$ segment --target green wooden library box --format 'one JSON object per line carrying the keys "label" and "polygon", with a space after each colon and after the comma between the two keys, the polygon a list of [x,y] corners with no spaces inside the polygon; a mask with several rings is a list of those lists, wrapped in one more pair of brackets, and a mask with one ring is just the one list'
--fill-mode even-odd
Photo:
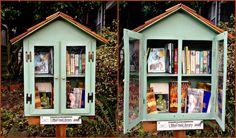
{"label": "green wooden library box", "polygon": [[96,44],[108,43],[106,39],[93,32],[89,29],[76,21],[71,17],[61,12],[57,12],[38,24],[28,29],[27,31],[11,40],[11,44],[22,43],[23,41],[24,61],[24,111],[26,116],[46,116],[69,115],[95,115],[95,92],[96,50]]}
{"label": "green wooden library box", "polygon": [[193,120],[216,120],[220,127],[225,131],[225,118],[226,84],[227,62],[227,39],[233,37],[231,35],[216,26],[209,21],[199,15],[193,10],[183,4],[179,4],[166,10],[166,12],[145,22],[144,24],[132,30],[124,29],[123,35],[124,51],[124,127],[124,133],[125,133],[142,121],[170,121]]}

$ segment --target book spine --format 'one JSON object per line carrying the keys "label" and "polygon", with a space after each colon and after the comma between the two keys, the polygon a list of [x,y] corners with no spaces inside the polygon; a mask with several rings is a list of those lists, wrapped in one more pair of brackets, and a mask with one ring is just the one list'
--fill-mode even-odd
{"label": "book spine", "polygon": [[209,51],[207,51],[208,60],[207,61],[208,67],[207,65],[208,69],[208,72],[210,75],[211,71],[211,52]]}
{"label": "book spine", "polygon": [[200,63],[199,59],[200,55],[200,51],[196,51],[196,74],[199,74],[200,72]]}
{"label": "book spine", "polygon": [[195,74],[195,70],[196,60],[195,62],[196,58],[196,52],[193,50],[191,50],[191,59],[190,57],[191,61],[191,74]]}
{"label": "book spine", "polygon": [[85,54],[82,54],[82,73],[85,73],[86,65],[86,58]]}
{"label": "book spine", "polygon": [[190,60],[189,53],[188,46],[185,47],[186,57],[186,66],[187,68],[186,67],[187,74],[190,74]]}
{"label": "book spine", "polygon": [[74,59],[75,65],[75,71],[74,71],[76,76],[77,74],[78,76],[78,54],[75,54],[75,61]]}
{"label": "book spine", "polygon": [[71,62],[71,75],[74,75],[74,64],[75,66],[74,61],[74,57],[75,59],[74,54],[71,54],[71,58],[70,56],[71,60],[70,58]]}
{"label": "book spine", "polygon": [[174,59],[174,74],[178,74],[178,49],[176,47],[174,50],[175,54]]}
{"label": "book spine", "polygon": [[207,62],[207,58],[208,60],[207,55],[207,51],[203,51],[203,73],[206,74],[207,74],[208,69],[207,68],[207,64],[208,66]]}
{"label": "book spine", "polygon": [[182,68],[183,74],[186,74],[186,65],[185,56],[186,58],[185,54],[185,50],[182,50]]}
{"label": "book spine", "polygon": [[79,67],[78,71],[79,69],[79,74],[82,74],[82,55],[80,53],[78,56],[78,61],[79,66],[78,69]]}
{"label": "book spine", "polygon": [[66,69],[67,75],[70,75],[70,63],[69,58],[70,60],[69,55],[68,51],[66,51],[66,52]]}
{"label": "book spine", "polygon": [[172,56],[171,59],[172,57],[171,62],[171,73],[174,73],[174,47],[172,43],[171,44],[171,54]]}
{"label": "book spine", "polygon": [[171,73],[173,72],[171,72],[172,66],[172,54],[171,50],[172,52],[171,47],[171,43],[168,44],[169,58],[169,69],[168,69],[170,74]]}
{"label": "book spine", "polygon": [[169,73],[169,64],[170,60],[169,59],[169,54],[168,45],[169,44],[165,45],[166,59],[165,60],[166,68],[166,72]]}
{"label": "book spine", "polygon": [[203,72],[203,51],[200,51],[200,74],[204,73]]}
{"label": "book spine", "polygon": [[82,99],[81,102],[82,100],[81,108],[85,108],[85,89],[83,87],[82,94]]}

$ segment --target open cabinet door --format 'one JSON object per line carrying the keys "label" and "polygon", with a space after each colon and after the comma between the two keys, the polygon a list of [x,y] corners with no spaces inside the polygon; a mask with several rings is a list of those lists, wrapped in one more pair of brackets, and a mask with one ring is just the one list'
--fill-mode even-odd
{"label": "open cabinet door", "polygon": [[227,68],[227,36],[228,36],[227,32],[224,32],[216,36],[216,75],[216,97],[215,102],[216,108],[215,106],[216,120],[217,122],[223,131],[225,131],[225,116],[226,108],[225,110],[226,100],[226,86]]}
{"label": "open cabinet door", "polygon": [[143,58],[142,54],[143,42],[143,35],[126,29],[124,29],[124,69],[125,67],[124,76],[124,127],[124,133],[125,133],[138,124],[142,119],[143,110],[142,103],[142,74],[141,76],[142,69],[141,67]]}

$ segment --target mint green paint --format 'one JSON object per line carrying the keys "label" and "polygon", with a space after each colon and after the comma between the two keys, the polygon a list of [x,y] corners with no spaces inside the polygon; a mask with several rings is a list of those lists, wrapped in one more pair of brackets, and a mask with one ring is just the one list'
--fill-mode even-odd
{"label": "mint green paint", "polygon": [[179,12],[174,13],[171,15],[147,28],[145,30],[141,31],[147,38],[148,39],[157,39],[180,38],[184,40],[210,40],[214,39],[214,38],[217,33],[211,30],[207,26],[203,24],[199,21],[192,17],[187,14],[188,13],[177,11]]}
{"label": "mint green paint", "polygon": [[[128,30],[124,28],[124,52],[125,70],[124,93],[124,134],[133,127],[140,121],[180,120],[195,120],[199,119],[206,120],[216,120],[222,129],[225,130],[225,100],[226,90],[227,56],[227,32],[222,33],[218,37],[218,33],[195,18],[184,12],[181,10],[173,14],[158,22],[151,25],[143,30],[138,34]],[[206,40],[212,42],[212,46],[208,48],[212,51],[212,59],[211,67],[212,74],[182,74],[181,67],[181,60],[178,60],[178,74],[147,74],[147,55],[146,51],[147,47],[147,39],[178,40],[178,59],[182,59],[182,49],[184,40],[197,40],[201,41]],[[178,97],[181,97],[181,81],[188,80],[192,80],[194,86],[196,86],[198,81],[202,81],[203,79],[207,81],[212,83],[211,109],[209,113],[181,113],[181,98],[178,98],[178,109],[177,113],[167,113],[151,114],[147,114],[146,105],[146,96],[147,88],[150,82],[165,82],[169,80],[178,80]],[[142,118],[136,122],[128,123],[128,115],[129,111],[128,107],[129,88],[129,74],[130,76],[129,67],[129,38],[134,38],[141,33],[140,40],[141,38],[144,40],[141,51],[142,55],[139,57],[143,57],[140,62],[140,66],[142,73],[141,85],[142,89],[142,99],[138,99],[142,102],[143,100],[142,112],[143,110]],[[217,57],[216,52],[217,52],[218,40],[224,40],[224,74],[222,108],[222,116],[218,116],[216,112],[217,94],[216,96],[217,90],[217,69],[217,60],[216,62]]]}
{"label": "mint green paint", "polygon": [[[143,41],[143,35],[140,34],[135,32],[130,31],[125,29],[124,32],[124,46],[125,44],[124,50],[125,58],[124,56],[125,66],[125,77],[124,82],[125,80],[124,87],[124,113],[123,118],[124,116],[124,133],[125,133],[140,122],[141,122],[143,115],[143,109],[142,105],[143,105],[142,101],[143,97],[142,90],[142,83],[138,83],[140,84],[139,95],[140,98],[139,103],[139,113],[138,117],[130,122],[129,121],[129,111],[130,113],[129,104],[129,92],[130,74],[130,61],[129,40],[134,40],[132,39],[139,40],[140,42],[140,47],[138,48],[142,49]],[[142,50],[140,50],[139,53],[140,54],[139,59],[139,64],[142,64]],[[140,69],[139,76],[139,82],[142,78],[142,74]]]}
{"label": "mint green paint", "polygon": [[[34,32],[23,39],[24,61],[24,97],[27,93],[32,95],[32,104],[26,104],[26,98],[24,100],[24,110],[26,116],[54,115],[87,115],[85,116],[95,115],[95,88],[96,50],[96,39],[93,37],[82,31],[73,25],[63,20],[57,19]],[[54,109],[35,109],[34,77],[38,77],[34,75],[34,62],[26,62],[25,57],[26,57],[25,52],[31,52],[32,56],[32,61],[34,61],[34,46],[53,46],[54,50],[54,76],[45,75],[44,77],[54,77]],[[81,77],[85,77],[85,93],[86,91],[85,100],[85,108],[81,109],[66,109],[66,79],[61,79],[66,77],[66,46],[86,46],[86,72],[85,76],[78,76]],[[88,102],[87,95],[92,92],[94,96],[93,103]],[[94,52],[94,62],[88,60],[88,52]]]}

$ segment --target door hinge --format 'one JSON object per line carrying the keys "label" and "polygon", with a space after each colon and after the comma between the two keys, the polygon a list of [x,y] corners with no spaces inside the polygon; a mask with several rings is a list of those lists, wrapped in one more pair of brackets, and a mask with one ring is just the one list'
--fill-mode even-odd
{"label": "door hinge", "polygon": [[29,101],[31,105],[32,103],[32,94],[26,94],[26,105]]}
{"label": "door hinge", "polygon": [[88,55],[89,57],[88,56],[89,61],[89,63],[91,59],[93,63],[94,61],[94,52],[93,51],[88,53],[90,54]]}
{"label": "door hinge", "polygon": [[25,53],[26,57],[26,61],[27,63],[29,59],[31,63],[32,61],[32,59],[31,52],[28,53],[27,50]]}
{"label": "door hinge", "polygon": [[90,100],[92,104],[93,102],[93,93],[88,93],[88,104]]}

